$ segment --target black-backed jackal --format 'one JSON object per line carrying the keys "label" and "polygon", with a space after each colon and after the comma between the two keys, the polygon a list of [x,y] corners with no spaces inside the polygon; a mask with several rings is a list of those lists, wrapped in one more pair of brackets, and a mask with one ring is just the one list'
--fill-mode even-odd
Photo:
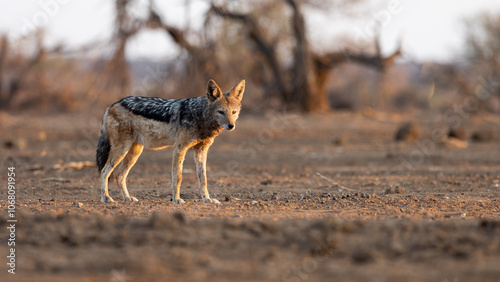
{"label": "black-backed jackal", "polygon": [[180,197],[180,191],[183,162],[188,149],[193,148],[198,180],[202,198],[205,203],[220,203],[215,199],[211,199],[207,189],[206,172],[206,162],[208,150],[217,135],[221,133],[223,129],[233,130],[240,111],[241,101],[245,87],[245,81],[243,80],[226,93],[222,92],[218,85],[211,79],[207,85],[206,96],[186,99],[170,100],[148,97],[127,97],[109,106],[105,112],[97,150],[96,159],[101,178],[101,202],[113,202],[108,190],[108,181],[112,173],[116,178],[117,184],[121,189],[125,201],[138,201],[129,195],[126,185],[126,177],[144,149],[160,149],[170,146],[174,146],[172,173],[172,200],[174,204],[186,203]]}

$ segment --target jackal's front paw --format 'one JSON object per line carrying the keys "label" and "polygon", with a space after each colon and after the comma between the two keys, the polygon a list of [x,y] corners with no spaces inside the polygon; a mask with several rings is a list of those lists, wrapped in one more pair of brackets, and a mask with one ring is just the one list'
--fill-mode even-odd
{"label": "jackal's front paw", "polygon": [[106,203],[113,203],[114,201],[109,195],[107,196],[101,196],[101,202]]}
{"label": "jackal's front paw", "polygon": [[126,202],[138,202],[138,199],[136,197],[128,196],[130,197],[125,197],[124,200]]}
{"label": "jackal's front paw", "polygon": [[185,201],[183,199],[179,198],[177,199],[172,199],[173,204],[185,204]]}
{"label": "jackal's front paw", "polygon": [[208,203],[217,204],[217,205],[221,203],[216,199],[208,198],[203,198],[203,202],[206,203]]}

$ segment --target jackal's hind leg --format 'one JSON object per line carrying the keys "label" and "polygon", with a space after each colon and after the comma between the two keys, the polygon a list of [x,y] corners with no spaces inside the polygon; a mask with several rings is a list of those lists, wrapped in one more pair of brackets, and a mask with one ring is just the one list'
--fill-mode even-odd
{"label": "jackal's hind leg", "polygon": [[110,176],[115,168],[123,159],[126,155],[131,145],[125,145],[125,144],[117,148],[112,148],[109,155],[108,159],[106,163],[101,171],[101,202],[114,202],[114,200],[110,197],[109,193],[108,184]]}
{"label": "jackal's hind leg", "polygon": [[130,196],[127,187],[126,183],[126,179],[130,170],[134,165],[141,154],[144,146],[136,143],[134,143],[131,147],[126,155],[117,169],[116,176],[116,181],[122,192],[123,197],[125,202],[138,202],[137,198]]}
{"label": "jackal's hind leg", "polygon": [[106,164],[103,169],[101,173],[101,202],[105,203],[110,202],[114,202],[114,200],[110,197],[109,192],[108,185],[109,175],[110,175],[113,168],[110,164]]}

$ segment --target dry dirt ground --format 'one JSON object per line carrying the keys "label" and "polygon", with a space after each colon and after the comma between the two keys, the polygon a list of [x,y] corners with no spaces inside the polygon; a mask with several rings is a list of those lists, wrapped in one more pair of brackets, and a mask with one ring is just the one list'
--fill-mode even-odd
{"label": "dry dirt ground", "polygon": [[[438,114],[400,115],[377,113],[339,113],[302,117],[291,114],[268,113],[259,116],[242,115],[234,132],[226,132],[217,138],[208,155],[208,180],[210,194],[221,201],[221,206],[200,203],[191,151],[186,159],[181,195],[187,201],[186,205],[172,205],[170,187],[171,149],[144,152],[129,176],[129,192],[139,199],[139,203],[124,203],[114,182],[110,187],[115,203],[101,204],[97,168],[84,161],[93,162],[100,128],[100,112],[89,114],[10,114],[0,111],[0,181],[1,185],[0,274],[0,281],[347,281],[500,281],[500,120],[494,116],[452,119],[463,124],[466,131],[492,130],[494,139],[487,142],[444,142],[440,135],[448,126]],[[15,245],[16,275],[9,274],[6,259],[10,251],[7,239],[11,234],[8,225],[7,180],[8,167],[15,167],[16,207]],[[418,121],[421,137],[414,142],[394,142],[394,136],[399,124],[411,120]]]}

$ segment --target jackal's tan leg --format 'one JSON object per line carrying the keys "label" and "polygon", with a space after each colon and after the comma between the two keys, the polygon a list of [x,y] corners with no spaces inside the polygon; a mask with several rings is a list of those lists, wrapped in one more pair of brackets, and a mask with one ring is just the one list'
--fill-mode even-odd
{"label": "jackal's tan leg", "polygon": [[133,202],[131,201],[138,202],[137,198],[130,196],[128,192],[126,183],[126,179],[130,170],[136,162],[143,150],[144,146],[136,143],[134,143],[131,147],[118,168],[116,168],[117,171],[115,172],[116,176],[116,180],[119,187],[121,188],[123,197],[125,202]]}
{"label": "jackal's tan leg", "polygon": [[196,166],[197,176],[200,190],[202,198],[204,203],[208,203],[221,204],[217,199],[211,199],[207,188],[206,167],[206,163],[208,150],[211,144],[201,144],[194,147],[194,158]]}
{"label": "jackal's tan leg", "polygon": [[115,202],[109,195],[108,184],[109,178],[114,169],[123,159],[127,153],[130,148],[131,144],[122,144],[121,146],[116,148],[112,148],[109,154],[108,159],[106,163],[101,172],[101,202]]}
{"label": "jackal's tan leg", "polygon": [[173,159],[172,170],[172,194],[173,192],[172,201],[175,204],[183,204],[186,202],[180,198],[180,188],[182,180],[182,176],[183,164],[185,157],[186,152],[190,148],[176,144],[174,147]]}

